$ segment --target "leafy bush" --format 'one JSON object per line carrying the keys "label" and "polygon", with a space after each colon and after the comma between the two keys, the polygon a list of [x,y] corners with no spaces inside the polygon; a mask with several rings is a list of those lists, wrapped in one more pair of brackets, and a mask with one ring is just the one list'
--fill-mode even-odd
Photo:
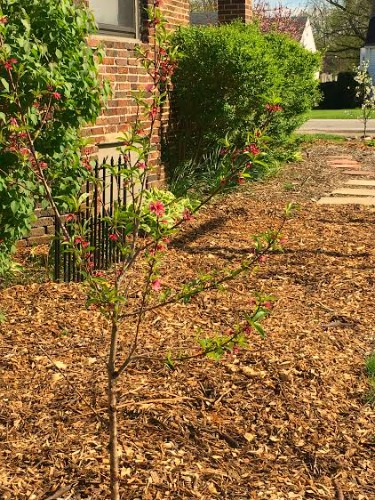
{"label": "leafy bush", "polygon": [[[202,157],[217,146],[221,139],[227,135],[235,146],[241,147],[246,144],[247,132],[262,128],[268,137],[268,146],[274,148],[282,146],[291,134],[303,121],[303,114],[313,106],[318,98],[317,82],[314,75],[319,65],[319,55],[306,51],[296,42],[284,35],[273,33],[261,34],[257,26],[234,23],[229,25],[202,27],[183,27],[175,34],[174,42],[180,51],[180,60],[173,79],[172,106],[172,128],[167,140],[167,162],[173,167],[187,161],[200,162]],[[282,112],[274,113],[281,108]]]}
{"label": "leafy bush", "polygon": [[[87,46],[87,37],[95,31],[95,24],[92,16],[84,6],[72,0],[27,0],[2,0],[0,14],[0,116],[1,130],[0,153],[1,176],[0,181],[0,272],[7,268],[9,255],[16,241],[28,233],[35,206],[43,195],[43,187],[36,188],[37,163],[45,168],[47,181],[54,197],[72,191],[78,191],[87,172],[80,163],[80,149],[82,145],[80,130],[83,124],[95,120],[100,111],[102,91],[93,50]],[[31,148],[28,136],[33,144]]]}

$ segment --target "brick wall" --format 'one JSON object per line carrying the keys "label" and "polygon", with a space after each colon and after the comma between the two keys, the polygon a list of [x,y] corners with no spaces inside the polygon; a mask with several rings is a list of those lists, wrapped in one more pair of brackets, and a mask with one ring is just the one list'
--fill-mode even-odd
{"label": "brick wall", "polygon": [[[134,45],[140,43],[146,46],[149,34],[143,23],[140,27],[141,37],[143,41],[124,36],[99,33],[87,41],[92,46],[96,46],[100,43],[104,49],[105,56],[100,68],[101,75],[111,82],[112,96],[102,114],[95,123],[83,129],[83,135],[90,138],[90,146],[89,151],[94,155],[102,157],[108,154],[116,154],[116,142],[127,124],[134,119],[136,108],[130,96],[131,91],[150,83],[149,78],[144,69],[139,64],[134,53]],[[34,224],[29,236],[21,242],[21,246],[46,243],[54,232],[53,219],[49,213],[38,211],[38,219]],[[162,11],[168,21],[168,28],[173,29],[179,25],[189,23],[189,0],[164,0],[161,6]],[[156,122],[155,133],[153,140],[158,150],[154,153],[154,160],[157,164],[160,150],[160,122]],[[153,181],[163,181],[163,172],[160,168],[154,175]],[[143,8],[146,4],[143,0]]]}
{"label": "brick wall", "polygon": [[218,19],[219,23],[226,23],[231,22],[237,19],[241,19],[243,22],[247,23],[251,21],[252,13],[252,0],[218,0]]}
{"label": "brick wall", "polygon": [[[134,103],[129,95],[131,91],[150,83],[149,78],[145,71],[139,64],[134,54],[134,45],[141,43],[147,47],[147,42],[116,35],[99,34],[88,41],[91,46],[95,46],[100,42],[104,47],[105,56],[100,71],[103,77],[110,81],[113,94],[102,115],[93,125],[84,129],[84,135],[89,136],[96,145],[102,145],[115,142],[127,123],[131,122],[135,115],[136,109]],[[163,0],[161,8],[168,21],[168,27],[172,29],[189,22],[189,0]],[[143,24],[140,28],[143,40],[148,40],[149,34]]]}

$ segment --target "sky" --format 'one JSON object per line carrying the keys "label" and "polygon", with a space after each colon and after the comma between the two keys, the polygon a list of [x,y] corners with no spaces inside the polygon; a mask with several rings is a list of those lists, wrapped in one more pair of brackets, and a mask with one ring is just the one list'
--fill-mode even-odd
{"label": "sky", "polygon": [[302,0],[269,0],[270,5],[274,5],[277,6],[280,4],[284,6],[292,9],[295,8],[300,7],[307,3],[306,1]]}

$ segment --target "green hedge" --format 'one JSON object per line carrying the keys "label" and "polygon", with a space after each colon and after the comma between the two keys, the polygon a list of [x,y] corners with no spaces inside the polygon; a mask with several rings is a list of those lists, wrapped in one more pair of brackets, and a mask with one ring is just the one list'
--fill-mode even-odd
{"label": "green hedge", "polygon": [[322,99],[319,105],[319,109],[336,109],[355,108],[361,105],[360,100],[356,95],[357,91],[357,82],[354,80],[355,72],[343,72],[339,73],[337,81],[327,82],[320,84],[320,90],[322,94]]}
{"label": "green hedge", "polygon": [[175,33],[174,42],[180,51],[180,60],[174,76],[171,99],[172,111],[172,124],[167,142],[167,163],[173,166],[192,159],[198,161],[206,153],[216,147],[220,139],[230,134],[233,142],[240,146],[246,142],[247,132],[253,130],[266,119],[265,105],[279,103],[284,111],[275,114],[267,132],[270,137],[270,145],[279,146],[288,140],[289,136],[303,121],[303,116],[319,99],[318,81],[314,78],[320,62],[320,56],[305,50],[296,42],[284,35],[274,33],[262,34],[256,25],[245,25],[239,22],[227,25],[202,27],[186,26]]}

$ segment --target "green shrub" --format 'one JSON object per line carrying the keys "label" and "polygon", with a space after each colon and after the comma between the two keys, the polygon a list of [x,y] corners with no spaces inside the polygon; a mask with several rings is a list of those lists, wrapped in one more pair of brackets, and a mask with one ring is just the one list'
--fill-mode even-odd
{"label": "green shrub", "polygon": [[[55,196],[80,189],[85,173],[80,164],[80,150],[82,143],[79,132],[83,124],[95,120],[101,109],[102,86],[99,79],[94,51],[87,45],[87,37],[95,31],[95,24],[92,16],[83,4],[68,0],[2,0],[0,14],[0,123],[1,127],[0,158],[1,171],[0,184],[0,272],[7,267],[10,253],[16,241],[27,234],[36,204],[40,201],[36,187],[36,172],[32,165],[36,157],[45,164],[48,183]],[[33,148],[26,136],[32,137]]]}
{"label": "green shrub", "polygon": [[353,72],[340,72],[337,81],[327,82],[320,84],[320,90],[322,94],[322,99],[319,105],[319,109],[336,109],[355,108],[360,105],[360,100],[356,95],[356,90],[357,84],[354,78],[356,74]]}
{"label": "green shrub", "polygon": [[[271,149],[281,147],[292,133],[304,120],[303,114],[315,104],[318,98],[317,83],[314,76],[319,64],[319,56],[305,50],[296,42],[284,35],[276,34],[261,34],[256,25],[245,25],[240,22],[227,25],[203,27],[183,27],[176,34],[174,40],[180,51],[180,60],[173,79],[172,106],[172,127],[167,139],[166,160],[172,168],[187,161],[200,162],[202,157],[217,146],[222,137],[230,136],[232,143],[239,147],[245,145],[248,132],[259,128],[266,128]],[[283,112],[273,114],[265,108],[267,104],[281,104]]]}

